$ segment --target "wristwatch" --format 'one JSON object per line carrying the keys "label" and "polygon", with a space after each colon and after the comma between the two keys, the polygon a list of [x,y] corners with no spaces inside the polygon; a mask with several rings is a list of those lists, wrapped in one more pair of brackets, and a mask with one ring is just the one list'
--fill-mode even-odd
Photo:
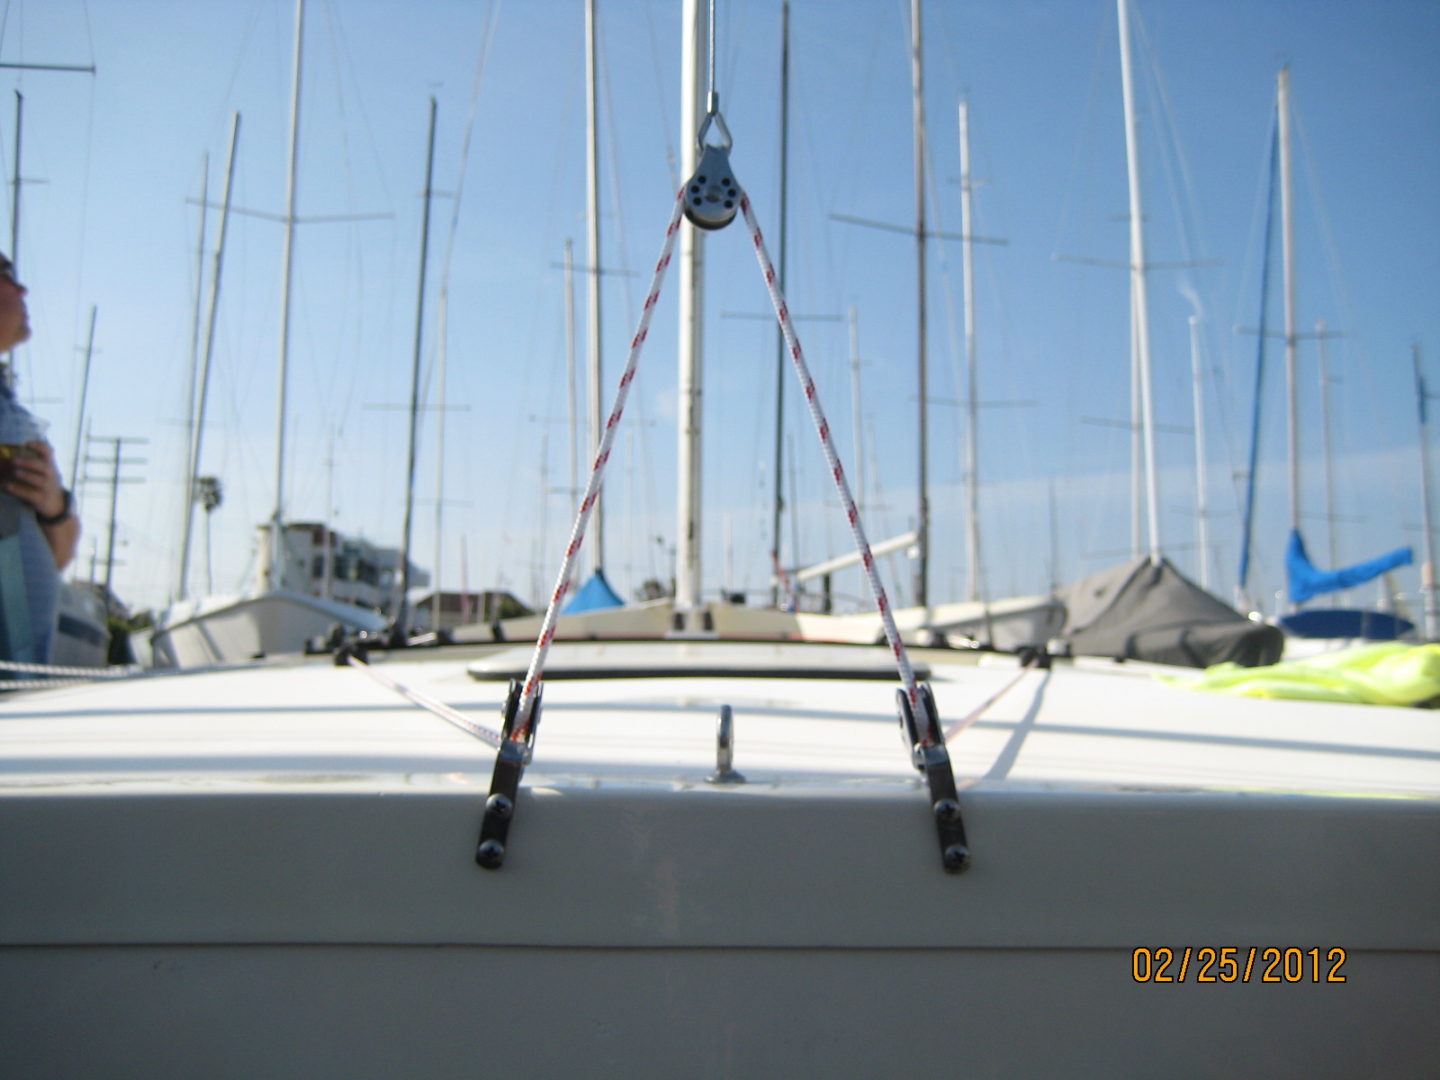
{"label": "wristwatch", "polygon": [[56,526],[66,521],[72,516],[73,506],[73,498],[69,489],[62,488],[63,502],[62,509],[54,515],[43,515],[36,511],[36,521],[43,526]]}

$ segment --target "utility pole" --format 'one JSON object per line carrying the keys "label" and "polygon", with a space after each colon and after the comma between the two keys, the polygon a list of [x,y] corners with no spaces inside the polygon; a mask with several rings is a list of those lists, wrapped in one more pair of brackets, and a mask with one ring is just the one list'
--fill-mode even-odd
{"label": "utility pole", "polygon": [[95,464],[110,464],[110,476],[86,477],[87,482],[108,484],[111,489],[104,585],[107,597],[111,594],[115,564],[116,528],[118,512],[118,494],[121,483],[141,483],[141,479],[137,477],[124,477],[120,475],[122,466],[147,464],[147,459],[123,457],[123,450],[126,444],[146,444],[149,440],[141,438],[113,437],[90,437],[89,442],[110,444],[113,449],[108,457],[86,456],[85,462]]}
{"label": "utility pole", "polygon": [[[21,167],[23,113],[23,95],[15,91],[16,104],[12,184],[13,188],[10,220],[11,236],[10,259],[13,266],[20,267],[20,202],[22,178]],[[0,69],[64,72],[95,74],[95,66],[21,63],[0,63]],[[14,386],[14,349],[8,352],[6,363],[0,375],[8,386]]]}

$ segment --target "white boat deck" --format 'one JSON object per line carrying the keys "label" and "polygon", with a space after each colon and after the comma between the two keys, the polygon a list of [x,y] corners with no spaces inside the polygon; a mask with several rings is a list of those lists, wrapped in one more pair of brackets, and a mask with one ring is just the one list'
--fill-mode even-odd
{"label": "white boat deck", "polygon": [[[1432,711],[1260,700],[1196,693],[1165,684],[1156,674],[1182,674],[1154,666],[1082,660],[1024,674],[1010,656],[918,652],[946,726],[962,721],[1002,690],[1015,684],[950,742],[956,777],[966,788],[1037,784],[1087,789],[1249,791],[1320,795],[1440,798],[1440,715]],[[422,775],[489,777],[494,750],[354,669],[317,659],[150,678],[14,696],[0,704],[0,789],[8,792],[96,783],[158,786],[252,782],[304,786],[306,776],[413,786]],[[755,783],[780,784],[821,777],[843,778],[851,785],[913,777],[895,716],[896,677],[887,651],[833,646],[615,643],[556,646],[549,665],[532,777],[566,774],[613,783],[663,773],[673,784],[702,779],[715,769],[715,723],[722,704],[733,708],[738,744],[735,767]],[[498,731],[507,673],[522,673],[530,651],[512,648],[480,659],[442,652],[378,659],[376,669]],[[473,678],[468,669],[501,673],[488,682]],[[661,675],[668,663],[686,674]]]}

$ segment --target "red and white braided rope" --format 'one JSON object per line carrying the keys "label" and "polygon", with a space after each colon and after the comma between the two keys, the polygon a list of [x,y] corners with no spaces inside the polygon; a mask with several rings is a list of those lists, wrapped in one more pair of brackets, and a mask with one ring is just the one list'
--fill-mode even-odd
{"label": "red and white braided rope", "polygon": [[672,215],[627,360],[596,454],[587,486],[576,516],[570,539],[527,674],[510,736],[513,741],[525,741],[529,737],[533,707],[542,676],[544,663],[555,633],[555,625],[565,598],[571,590],[576,558],[581,547],[587,526],[600,491],[614,438],[628,395],[668,267],[671,261],[684,207],[684,188],[677,193]]}
{"label": "red and white braided rope", "polygon": [[[902,683],[913,713],[919,718],[922,709],[917,682],[891,611],[885,590],[879,578],[872,553],[834,445],[813,379],[810,374],[774,268],[764,244],[763,237],[747,194],[742,191],[740,206],[750,232],[758,261],[825,456],[844,509],[892,651],[895,657]],[[923,743],[929,746],[934,739],[931,722],[919,724]]]}

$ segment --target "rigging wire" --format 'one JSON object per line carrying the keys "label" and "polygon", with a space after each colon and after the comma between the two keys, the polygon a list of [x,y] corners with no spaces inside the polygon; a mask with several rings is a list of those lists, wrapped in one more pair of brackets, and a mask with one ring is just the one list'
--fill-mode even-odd
{"label": "rigging wire", "polygon": [[667,102],[669,98],[664,87],[664,81],[656,32],[653,0],[646,0],[645,19],[649,40],[653,72],[656,85],[656,99],[659,104],[657,112],[660,120],[663,144],[666,149],[666,160],[668,164],[671,190],[679,189],[681,181],[678,172],[678,160],[671,135],[674,130]]}
{"label": "rigging wire", "polygon": [[[448,300],[450,277],[473,135],[482,87],[497,29],[502,0],[496,0],[488,9],[481,33],[481,40],[461,144],[455,189],[451,196],[451,209],[446,237],[446,244],[439,272],[439,302],[437,314],[438,334],[445,333],[446,304]],[[432,368],[427,366],[422,384],[422,398],[428,399]]]}
{"label": "rigging wire", "polygon": [[[92,73],[89,83],[85,125],[83,160],[81,170],[81,192],[77,242],[73,263],[76,268],[76,287],[74,295],[74,312],[72,320],[72,340],[81,339],[81,327],[88,323],[88,306],[83,299],[86,292],[85,277],[88,230],[95,135],[96,93],[97,80]],[[90,65],[94,67],[94,46],[87,3],[81,0],[81,4]],[[77,478],[71,478],[72,485]]]}
{"label": "rigging wire", "polygon": [[[1179,126],[1175,119],[1176,112],[1159,60],[1160,50],[1154,46],[1142,15],[1137,8],[1132,10],[1132,25],[1137,33],[1141,55],[1150,61],[1141,68],[1147,74],[1151,100],[1157,105],[1156,140],[1181,250],[1178,292],[1190,304],[1206,335],[1210,335],[1210,320],[1204,317],[1206,309],[1194,270],[1201,262],[1203,254],[1197,234],[1203,236],[1208,230],[1197,228],[1200,219],[1199,202],[1189,161],[1179,136]],[[1178,397],[1182,387],[1193,384],[1177,378],[1159,381],[1161,386],[1170,385]],[[1202,566],[1210,553],[1198,552],[1196,564]],[[1219,391],[1224,388],[1217,379],[1216,391],[1212,397],[1223,398]],[[1201,368],[1207,375],[1214,369]]]}
{"label": "rigging wire", "polygon": [[[1344,274],[1332,221],[1315,166],[1315,158],[1307,126],[1292,95],[1291,104],[1292,123],[1298,138],[1302,161],[1321,243],[1326,259],[1333,299],[1339,310],[1344,339],[1353,358],[1356,371],[1374,371],[1365,347],[1365,339],[1356,316],[1348,283]],[[1383,432],[1394,426],[1385,417],[1394,415],[1395,409],[1383,410],[1375,396],[1376,381],[1362,378],[1358,382],[1369,411],[1369,431]],[[1404,490],[1406,473],[1397,469],[1384,469],[1389,478],[1394,508],[1407,507],[1413,503],[1413,495]],[[1349,426],[1342,423],[1337,430],[1346,449],[1352,445],[1346,437]],[[1331,530],[1343,523],[1341,519],[1330,523]],[[1344,394],[1344,400],[1353,401],[1355,393]],[[1367,469],[1367,487],[1374,474]],[[1341,421],[1350,414],[1342,411]],[[1331,379],[1336,379],[1332,368]]]}
{"label": "rigging wire", "polygon": [[[452,262],[473,132],[484,75],[498,22],[500,4],[497,0],[487,12],[466,121],[463,132],[457,178],[451,201],[451,210],[445,250],[440,268],[434,346],[437,358],[448,357],[448,318]],[[443,567],[443,550],[441,543],[444,497],[444,457],[446,392],[442,387],[436,421],[437,471],[435,501],[435,542],[436,564],[432,569],[432,581],[436,594],[437,626]],[[422,393],[422,400],[429,400],[429,373],[427,368]]]}

